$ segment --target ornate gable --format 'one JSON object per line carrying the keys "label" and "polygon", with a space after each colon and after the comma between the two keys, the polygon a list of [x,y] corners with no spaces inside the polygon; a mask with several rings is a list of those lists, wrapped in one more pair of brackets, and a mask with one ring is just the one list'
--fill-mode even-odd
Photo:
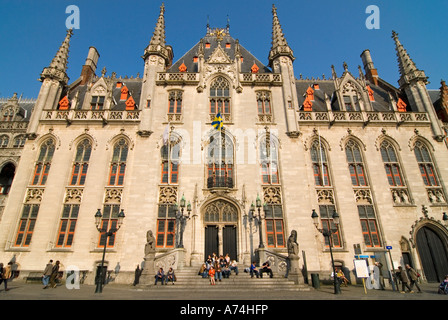
{"label": "ornate gable", "polygon": [[214,51],[210,56],[207,62],[207,63],[212,64],[231,64],[232,62],[230,58],[220,45],[218,45],[216,49]]}

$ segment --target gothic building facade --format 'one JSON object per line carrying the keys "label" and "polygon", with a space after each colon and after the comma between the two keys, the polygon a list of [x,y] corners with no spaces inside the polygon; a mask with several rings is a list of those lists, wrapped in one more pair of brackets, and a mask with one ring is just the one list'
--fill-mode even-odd
{"label": "gothic building facade", "polygon": [[[292,231],[296,230],[302,266],[309,273],[320,273],[326,277],[331,273],[330,245],[337,265],[351,270],[356,256],[368,256],[369,265],[379,261],[388,266],[409,263],[421,272],[427,281],[439,281],[448,271],[448,231],[443,218],[447,208],[448,154],[446,137],[448,125],[448,89],[444,81],[440,90],[428,90],[425,72],[418,69],[400,42],[398,34],[393,32],[400,77],[397,87],[383,80],[375,67],[369,50],[362,51],[359,73],[353,76],[344,62],[344,74],[337,75],[333,66],[331,78],[304,79],[295,77],[294,53],[283,34],[275,6],[272,11],[272,46],[265,66],[231,35],[229,28],[207,28],[205,36],[177,61],[165,38],[165,9],[162,5],[149,45],[143,52],[144,66],[142,76],[132,78],[96,73],[99,53],[91,46],[79,78],[70,84],[66,73],[71,30],[67,34],[55,57],[41,75],[42,85],[36,101],[21,107],[16,97],[1,101],[1,137],[1,166],[0,181],[7,192],[0,222],[0,261],[15,260],[23,277],[31,272],[42,270],[49,259],[60,260],[67,271],[77,267],[91,284],[106,247],[106,269],[117,270],[116,282],[131,283],[135,266],[143,262],[148,230],[155,236],[156,266],[197,267],[210,254],[228,254],[242,266],[248,266],[253,259],[269,259],[278,273],[286,272],[287,240]],[[335,230],[330,239],[323,237],[313,224],[312,213],[318,214],[318,229]],[[211,123],[220,118],[223,129],[217,130]],[[106,236],[103,230],[119,229]],[[335,211],[340,217],[335,225]]]}

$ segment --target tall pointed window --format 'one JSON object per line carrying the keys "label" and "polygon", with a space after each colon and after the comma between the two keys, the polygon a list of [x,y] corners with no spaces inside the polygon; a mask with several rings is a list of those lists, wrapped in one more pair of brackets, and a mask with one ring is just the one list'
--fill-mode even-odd
{"label": "tall pointed window", "polygon": [[349,140],[347,144],[345,149],[347,162],[348,162],[349,169],[352,183],[353,186],[368,186],[365,174],[365,169],[359,145],[352,140]]}
{"label": "tall pointed window", "polygon": [[383,162],[385,167],[386,173],[388,180],[390,186],[405,186],[400,166],[394,147],[387,141],[383,141],[381,145],[381,149],[380,150]]}
{"label": "tall pointed window", "polygon": [[432,158],[428,149],[427,146],[420,141],[417,141],[415,145],[414,151],[418,164],[423,181],[426,186],[439,186],[439,183]]}
{"label": "tall pointed window", "polygon": [[263,184],[279,184],[278,161],[278,155],[277,144],[276,140],[274,140],[269,132],[267,132],[266,136],[261,139],[260,144],[260,155],[261,175]]}
{"label": "tall pointed window", "polygon": [[234,176],[234,146],[231,138],[223,132],[218,132],[210,137],[210,141],[207,152],[207,188],[233,188],[234,184],[233,178]]}
{"label": "tall pointed window", "polygon": [[31,184],[34,185],[45,185],[50,169],[52,158],[55,150],[54,139],[47,139],[41,146],[37,162],[36,163],[34,172]]}
{"label": "tall pointed window", "polygon": [[123,186],[124,182],[124,178],[126,169],[126,164],[129,146],[126,140],[122,138],[115,145],[113,150],[113,154],[111,163],[109,176],[108,183],[109,186]]}
{"label": "tall pointed window", "polygon": [[91,154],[92,146],[89,139],[85,139],[79,143],[77,149],[75,160],[75,162],[73,166],[72,173],[70,181],[70,185],[74,185],[83,186],[85,183],[86,176],[88,168],[90,156]]}
{"label": "tall pointed window", "polygon": [[326,151],[320,140],[317,139],[312,143],[310,151],[313,169],[313,173],[314,177],[315,185],[320,187],[327,186],[331,186],[331,184],[328,169],[327,158]]}
{"label": "tall pointed window", "polygon": [[179,90],[174,90],[176,91],[170,91],[169,94],[169,102],[168,113],[171,114],[178,114],[182,113],[182,96],[183,92]]}
{"label": "tall pointed window", "polygon": [[[340,235],[339,225],[335,226],[333,219],[333,215],[336,210],[334,205],[319,205],[319,209],[321,220],[322,226],[324,230],[338,230],[335,232],[331,233],[331,238],[332,236],[331,242],[333,247],[337,247],[338,248],[342,247],[342,243]],[[325,236],[325,244],[328,248],[330,245],[329,239]]]}
{"label": "tall pointed window", "polygon": [[210,114],[213,115],[217,114],[219,112],[223,115],[231,115],[230,92],[230,85],[228,81],[222,76],[218,76],[210,85]]}
{"label": "tall pointed window", "polygon": [[157,228],[156,241],[156,247],[174,247],[175,237],[176,215],[175,206],[172,204],[160,204],[158,210]]}
{"label": "tall pointed window", "polygon": [[101,228],[102,232],[100,234],[99,238],[98,247],[104,247],[106,240],[107,242],[106,247],[113,247],[115,243],[115,233],[108,238],[105,233],[113,228],[117,228],[118,224],[118,217],[120,210],[120,204],[114,204],[112,205],[104,205],[102,219],[101,224]]}
{"label": "tall pointed window", "polygon": [[63,210],[62,217],[61,217],[56,245],[56,247],[71,247],[73,243],[74,235],[80,206],[77,204],[65,204]]}
{"label": "tall pointed window", "polygon": [[177,184],[179,176],[180,152],[181,146],[180,142],[180,138],[175,135],[170,134],[170,138],[168,139],[168,143],[164,145],[161,149],[162,166],[161,183],[164,184]]}
{"label": "tall pointed window", "polygon": [[38,214],[40,206],[39,204],[25,204],[23,207],[18,230],[17,235],[15,241],[15,246],[28,247],[30,244]]}

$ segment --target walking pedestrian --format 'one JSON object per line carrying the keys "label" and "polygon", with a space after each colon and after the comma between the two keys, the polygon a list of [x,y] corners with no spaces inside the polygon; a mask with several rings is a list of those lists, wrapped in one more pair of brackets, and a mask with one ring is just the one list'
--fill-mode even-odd
{"label": "walking pedestrian", "polygon": [[44,270],[42,278],[42,282],[44,286],[43,289],[46,289],[48,286],[50,277],[52,272],[53,266],[53,260],[49,260],[49,261],[46,266]]}
{"label": "walking pedestrian", "polygon": [[50,277],[50,284],[49,282],[50,287],[55,288],[56,288],[57,283],[59,274],[60,261],[58,259],[55,263],[55,264],[52,269],[52,271]]}
{"label": "walking pedestrian", "polygon": [[405,270],[400,266],[399,265],[398,270],[399,268],[398,275],[402,283],[402,289],[401,293],[405,293],[405,288],[407,288],[408,289],[410,293],[414,293],[408,284],[409,280],[406,270]]}
{"label": "walking pedestrian", "polygon": [[420,286],[418,284],[418,278],[421,276],[408,264],[405,265],[405,266],[408,276],[410,280],[410,287],[412,291],[412,289],[414,285],[417,287],[418,291],[418,293],[422,293]]}
{"label": "walking pedestrian", "polygon": [[0,285],[2,281],[4,283],[5,291],[5,292],[10,290],[7,287],[7,282],[8,280],[11,276],[11,263],[10,261],[6,267],[3,267],[3,263],[0,263]]}

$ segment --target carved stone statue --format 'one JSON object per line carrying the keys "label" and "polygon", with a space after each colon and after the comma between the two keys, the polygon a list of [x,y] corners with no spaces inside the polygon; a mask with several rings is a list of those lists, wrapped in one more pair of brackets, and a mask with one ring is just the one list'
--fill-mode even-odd
{"label": "carved stone statue", "polygon": [[287,242],[288,254],[289,257],[297,257],[298,255],[299,250],[299,246],[297,242],[297,232],[296,230],[292,230]]}
{"label": "carved stone statue", "polygon": [[146,256],[152,253],[155,253],[155,238],[153,235],[152,230],[149,230],[147,233],[147,242],[145,246],[145,256]]}
{"label": "carved stone statue", "polygon": [[299,246],[297,242],[297,232],[296,230],[292,230],[287,243],[288,253],[289,269],[288,278],[294,281],[297,285],[299,282],[300,273],[299,262]]}

